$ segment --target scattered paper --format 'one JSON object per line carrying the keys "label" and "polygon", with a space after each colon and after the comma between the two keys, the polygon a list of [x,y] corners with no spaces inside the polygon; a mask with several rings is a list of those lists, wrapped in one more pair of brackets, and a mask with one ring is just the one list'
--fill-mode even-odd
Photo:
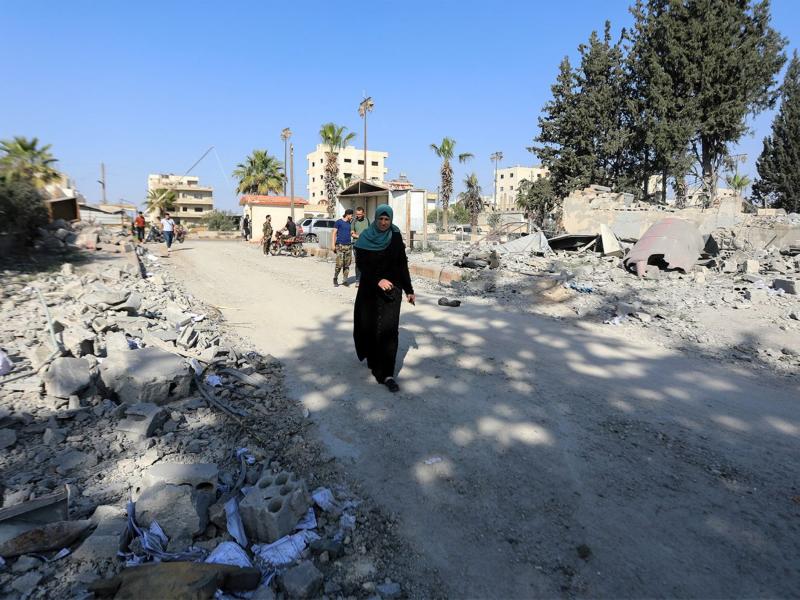
{"label": "scattered paper", "polygon": [[9,358],[6,353],[0,350],[0,377],[9,373],[13,370],[13,364]]}
{"label": "scattered paper", "polygon": [[229,533],[242,547],[247,547],[247,539],[239,511],[237,499],[234,497],[227,501],[224,506],[226,515],[227,527]]}
{"label": "scattered paper", "polygon": [[71,551],[67,548],[62,548],[56,555],[51,558],[48,562],[54,562],[63,558],[69,555]]}
{"label": "scattered paper", "polygon": [[222,381],[220,377],[217,375],[208,375],[206,378],[206,383],[211,386],[213,387],[217,387],[222,385]]}
{"label": "scattered paper", "polygon": [[253,566],[245,550],[234,542],[226,541],[218,545],[205,560],[206,563],[222,564],[236,566],[244,568],[248,568]]}
{"label": "scattered paper", "polygon": [[321,487],[312,492],[312,499],[321,509],[327,512],[339,512],[341,509],[338,503],[335,499],[330,489]]}
{"label": "scattered paper", "polygon": [[341,529],[346,530],[351,530],[355,528],[356,520],[355,515],[345,513],[341,515],[339,524]]}
{"label": "scattered paper", "polygon": [[442,462],[443,458],[437,456],[436,457],[432,457],[424,461],[424,464],[429,465],[431,465]]}
{"label": "scattered paper", "polygon": [[317,526],[317,522],[315,514],[313,508],[309,508],[305,516],[300,520],[296,526],[296,530],[306,530],[315,529]]}
{"label": "scattered paper", "polygon": [[318,535],[312,531],[305,530],[295,534],[286,536],[271,544],[261,545],[253,545],[251,548],[252,552],[268,565],[277,568],[287,566],[299,558],[309,542],[320,539]]}

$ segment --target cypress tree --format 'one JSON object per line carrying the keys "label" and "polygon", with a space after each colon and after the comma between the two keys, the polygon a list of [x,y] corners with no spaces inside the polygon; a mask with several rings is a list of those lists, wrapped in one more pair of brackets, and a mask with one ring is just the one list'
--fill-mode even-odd
{"label": "cypress tree", "polygon": [[756,163],[758,178],[753,186],[753,196],[765,206],[770,205],[783,208],[790,212],[800,212],[800,60],[796,50],[786,72],[781,92],[781,106],[773,121],[771,135],[764,139],[763,150]]}

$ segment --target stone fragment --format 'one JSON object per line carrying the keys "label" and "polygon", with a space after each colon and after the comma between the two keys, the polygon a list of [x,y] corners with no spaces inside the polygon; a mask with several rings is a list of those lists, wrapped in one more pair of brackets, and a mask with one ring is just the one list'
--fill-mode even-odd
{"label": "stone fragment", "polygon": [[176,330],[188,324],[192,321],[192,316],[180,309],[177,305],[171,304],[162,312],[162,316],[164,317],[171,327],[175,328]]}
{"label": "stone fragment", "polygon": [[189,349],[195,346],[198,340],[199,335],[192,325],[186,325],[183,329],[177,339],[176,344],[185,349]]}
{"label": "stone fragment", "polygon": [[130,317],[136,315],[141,306],[142,300],[141,295],[136,292],[131,292],[125,302],[119,305],[113,307],[114,310],[126,312]]}
{"label": "stone fragment", "polygon": [[398,598],[401,594],[401,588],[400,584],[395,582],[387,581],[386,583],[380,584],[376,586],[376,591],[380,594],[382,598],[386,598],[391,599]]}
{"label": "stone fragment", "polygon": [[76,540],[93,524],[88,520],[79,520],[77,521],[60,521],[39,526],[25,531],[0,544],[0,556],[5,558],[18,556],[26,554],[37,554],[70,546]]}
{"label": "stone fragment", "polygon": [[311,561],[304,561],[296,566],[289,569],[281,576],[280,581],[283,590],[289,598],[305,599],[316,596],[321,587],[323,579],[323,575],[314,565]]}
{"label": "stone fragment", "polygon": [[86,469],[96,466],[98,462],[96,455],[72,449],[64,453],[57,455],[55,459],[57,472],[61,474],[65,474],[70,472],[79,467]]}
{"label": "stone fragment", "polygon": [[36,588],[43,578],[43,574],[34,571],[30,571],[20,577],[14,578],[11,582],[11,588],[20,594],[28,594]]}
{"label": "stone fragment", "polygon": [[96,339],[96,334],[85,327],[78,325],[79,326],[67,327],[62,333],[62,340],[66,349],[70,351],[74,356],[79,357],[94,353],[94,343]]}
{"label": "stone fragment", "polygon": [[64,263],[61,268],[60,271],[62,275],[67,276],[72,276],[74,273],[74,266],[70,263]]}
{"label": "stone fragment", "polygon": [[800,288],[797,280],[777,278],[773,280],[772,287],[777,290],[782,289],[785,293],[793,295],[797,295]]}
{"label": "stone fragment", "polygon": [[34,556],[24,555],[19,557],[11,569],[13,573],[24,573],[37,568],[42,565],[42,561]]}
{"label": "stone fragment", "polygon": [[64,441],[66,435],[64,430],[55,428],[48,427],[44,432],[42,442],[46,445],[51,446],[51,447],[59,444]]}
{"label": "stone fragment", "polygon": [[190,485],[175,485],[164,483],[160,483],[143,491],[136,501],[136,514],[137,520],[141,526],[149,526],[152,521],[156,520],[169,538],[168,551],[183,551],[192,543],[193,537],[202,534],[207,524],[207,505],[205,515],[199,514],[193,501],[194,491]]}
{"label": "stone fragment", "polygon": [[323,538],[318,540],[314,540],[309,543],[309,547],[314,554],[318,554],[327,553],[330,558],[336,559],[340,557],[344,554],[344,546],[342,542],[331,538]]}
{"label": "stone fragment", "polygon": [[178,338],[178,333],[173,330],[166,330],[156,329],[148,331],[148,334],[162,341],[169,342],[175,342]]}
{"label": "stone fragment", "polygon": [[736,260],[732,259],[727,259],[722,261],[721,270],[725,273],[736,273],[738,270],[738,264]]}
{"label": "stone fragment", "polygon": [[189,367],[181,357],[154,347],[146,348],[116,354],[106,359],[100,366],[100,373],[103,384],[117,395],[122,402],[130,404],[145,402],[161,404],[182,398],[189,393],[192,379]]}
{"label": "stone fragment", "polygon": [[16,444],[17,438],[16,433],[13,429],[5,428],[0,430],[0,451],[11,447]]}
{"label": "stone fragment", "polygon": [[119,549],[121,535],[127,526],[127,517],[124,509],[109,505],[101,505],[96,508],[90,520],[97,525],[92,533],[71,556],[73,560],[87,561],[114,560]]}
{"label": "stone fragment", "polygon": [[84,358],[58,357],[51,363],[43,378],[48,395],[66,399],[71,395],[79,393],[91,383],[90,365]]}
{"label": "stone fragment", "polygon": [[107,356],[117,352],[125,352],[130,350],[127,337],[122,331],[114,331],[107,334],[105,339]]}
{"label": "stone fragment", "polygon": [[258,569],[211,563],[177,562],[161,562],[127,568],[118,575],[110,579],[95,581],[89,585],[89,591],[94,593],[94,597],[113,597],[117,600],[136,600],[146,598],[153,598],[177,600],[210,600],[214,598],[218,589],[228,592],[241,592],[255,589],[260,584],[261,574]]}
{"label": "stone fragment", "polygon": [[113,289],[96,283],[92,288],[88,294],[83,297],[83,302],[90,306],[105,305],[110,306],[114,306],[125,302],[130,294],[127,290]]}
{"label": "stone fragment", "polygon": [[304,482],[293,473],[283,472],[276,475],[264,474],[248,492],[240,504],[240,512],[248,538],[261,542],[273,542],[280,538],[293,532],[296,524],[307,512],[310,505],[310,498]]}
{"label": "stone fragment", "polygon": [[116,429],[125,433],[134,441],[138,441],[153,436],[158,429],[165,423],[168,417],[168,413],[160,406],[150,403],[139,403],[127,407],[126,414],[126,418],[119,422]]}
{"label": "stone fragment", "polygon": [[746,290],[744,295],[746,300],[753,302],[762,302],[767,300],[769,295],[767,289],[763,288],[751,288]]}
{"label": "stone fragment", "polygon": [[179,485],[188,485],[195,489],[216,492],[218,476],[218,468],[215,464],[203,463],[188,464],[184,463],[160,463],[149,468],[142,478],[141,489],[148,488],[163,483]]}
{"label": "stone fragment", "polygon": [[746,259],[742,265],[742,269],[745,274],[757,275],[760,271],[760,265],[759,261],[751,259]]}

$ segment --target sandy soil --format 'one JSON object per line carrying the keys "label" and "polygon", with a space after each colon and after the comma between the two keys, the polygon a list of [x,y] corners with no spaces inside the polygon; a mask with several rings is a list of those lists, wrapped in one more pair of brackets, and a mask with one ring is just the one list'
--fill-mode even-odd
{"label": "sandy soil", "polygon": [[399,518],[401,535],[419,552],[418,560],[437,571],[451,597],[787,597],[800,590],[797,558],[800,554],[800,394],[796,380],[704,357],[701,346],[687,356],[614,328],[591,327],[576,319],[531,315],[507,306],[467,303],[456,309],[438,307],[438,291],[422,285],[417,307],[404,306],[401,321],[399,367],[400,394],[390,395],[355,358],[351,335],[354,288],[332,288],[333,266],[311,258],[263,257],[258,248],[235,242],[186,242],[168,259],[193,293],[220,308],[230,325],[285,363],[288,391],[309,409],[319,438],[382,507]]}

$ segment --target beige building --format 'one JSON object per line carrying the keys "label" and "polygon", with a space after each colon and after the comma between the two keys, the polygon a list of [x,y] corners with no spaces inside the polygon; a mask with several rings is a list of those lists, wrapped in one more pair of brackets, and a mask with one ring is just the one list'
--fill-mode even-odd
{"label": "beige building", "polygon": [[512,211],[516,210],[516,202],[517,194],[520,182],[527,179],[531,181],[549,176],[549,171],[543,167],[528,167],[516,165],[515,166],[497,169],[496,176],[496,191],[497,195],[496,210],[503,211]]}
{"label": "beige building", "polygon": [[[306,172],[308,180],[307,188],[309,205],[319,205],[326,202],[324,183],[324,174],[325,158],[327,146],[319,144],[313,152],[307,155],[308,167]],[[364,173],[364,150],[348,146],[338,153],[339,177],[348,183],[350,179],[363,179]],[[389,153],[385,152],[367,150],[367,181],[382,183],[389,170],[385,165]]]}
{"label": "beige building", "polygon": [[[176,191],[176,205],[171,214],[176,221],[184,225],[195,225],[200,223],[205,215],[214,210],[213,203],[213,188],[199,185],[199,178],[195,176],[182,176],[171,174],[149,174],[148,179],[148,192],[159,189],[171,189]],[[150,215],[151,219],[156,215]]]}
{"label": "beige building", "polygon": [[[259,195],[242,195],[239,202],[243,216],[249,216],[251,223],[252,239],[259,242],[262,237],[263,225],[267,215],[271,215],[271,220],[274,232],[282,229],[291,213],[291,197]],[[301,197],[294,197],[294,221],[299,224],[303,220],[307,201]]]}

